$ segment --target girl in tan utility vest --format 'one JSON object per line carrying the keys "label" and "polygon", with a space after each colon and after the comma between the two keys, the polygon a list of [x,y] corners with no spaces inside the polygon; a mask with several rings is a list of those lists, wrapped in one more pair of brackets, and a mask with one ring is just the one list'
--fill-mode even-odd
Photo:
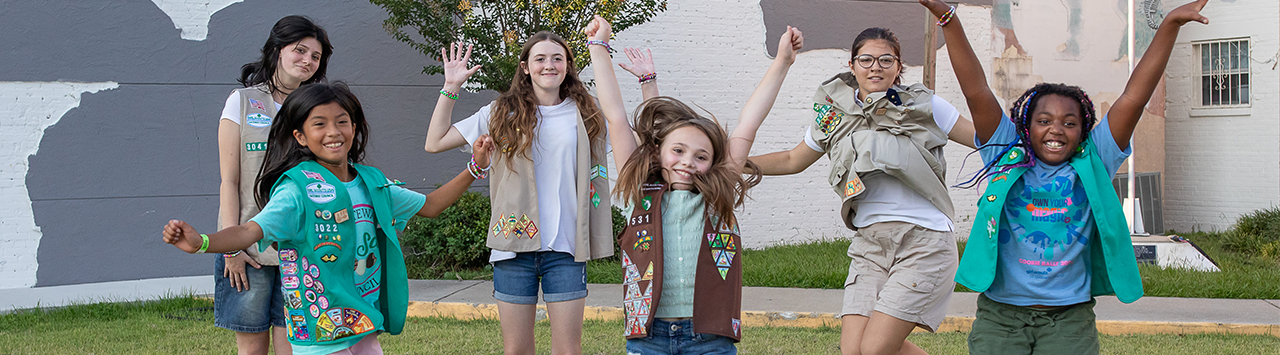
{"label": "girl in tan utility vest", "polygon": [[[434,153],[458,147],[490,133],[498,149],[490,174],[491,216],[487,233],[487,246],[492,249],[490,261],[494,268],[494,296],[497,300],[506,354],[533,354],[535,309],[539,287],[551,321],[552,354],[580,354],[586,288],[586,261],[611,256],[614,248],[607,164],[606,124],[595,99],[589,93],[575,70],[573,53],[562,37],[545,30],[529,37],[521,49],[519,67],[509,90],[471,116],[450,126],[454,101],[464,82],[481,67],[467,67],[471,49],[455,44],[442,52],[445,82],[431,119],[424,149]],[[603,44],[609,37],[593,38],[589,43]],[[608,55],[592,50],[592,57]],[[611,103],[622,111],[620,100]]]}
{"label": "girl in tan utility vest", "polygon": [[[756,132],[774,103],[782,82],[804,41],[799,30],[790,28],[781,37],[777,57],[742,110],[738,126],[730,136],[714,121],[698,115],[693,109],[672,98],[660,97],[644,101],[635,119],[635,136],[625,129],[610,133],[615,161],[621,166],[615,196],[626,202],[627,226],[619,238],[624,276],[624,299],[626,347],[628,354],[666,354],[673,349],[692,354],[736,354],[735,343],[741,340],[742,242],[733,209],[742,205],[747,190],[759,182],[759,174],[743,179],[742,171]],[[591,46],[596,82],[603,110],[612,127],[631,127],[622,108],[618,84],[604,46]],[[612,28],[599,18],[588,26],[587,34],[593,38],[608,39]]]}
{"label": "girl in tan utility vest", "polygon": [[887,29],[870,27],[854,38],[848,72],[841,72],[820,85],[814,97],[815,120],[801,143],[791,150],[752,157],[764,175],[783,175],[799,173],[825,155],[832,161],[828,181],[842,202],[840,217],[847,227],[856,231],[847,253],[851,258],[843,302],[841,346],[843,354],[923,354],[923,350],[905,339],[916,326],[934,332],[945,317],[958,260],[952,220],[953,208],[944,180],[946,168],[942,148],[950,139],[972,147],[972,122],[960,116],[954,107],[920,84],[901,86],[902,65],[899,40]]}
{"label": "girl in tan utility vest", "polygon": [[[323,81],[332,48],[325,30],[303,16],[285,16],[274,25],[258,60],[244,65],[238,81],[245,87],[233,91],[227,99],[220,119],[218,135],[220,176],[218,229],[246,223],[261,210],[254,200],[254,182],[262,165],[270,126],[281,104],[290,93],[302,85]],[[227,253],[215,259],[215,326],[235,331],[239,354],[266,354],[269,345],[274,344],[277,354],[289,354],[291,347],[286,337],[284,307],[278,269],[279,257],[273,248],[260,253],[256,245],[245,249]]]}

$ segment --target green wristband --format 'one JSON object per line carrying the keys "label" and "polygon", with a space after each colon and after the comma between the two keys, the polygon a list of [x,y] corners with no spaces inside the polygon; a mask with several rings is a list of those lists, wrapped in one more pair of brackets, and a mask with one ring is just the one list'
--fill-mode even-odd
{"label": "green wristband", "polygon": [[208,248],[210,243],[209,238],[206,234],[201,234],[202,239],[202,243],[201,247],[194,253],[200,254],[205,253]]}

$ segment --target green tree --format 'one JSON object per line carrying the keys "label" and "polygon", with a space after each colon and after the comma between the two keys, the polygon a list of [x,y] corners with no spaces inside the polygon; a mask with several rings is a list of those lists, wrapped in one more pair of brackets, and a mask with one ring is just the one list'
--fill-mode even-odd
{"label": "green tree", "polygon": [[[582,30],[597,13],[609,21],[615,33],[645,22],[657,13],[666,10],[666,0],[369,0],[387,10],[389,17],[383,24],[386,31],[398,40],[404,42],[433,60],[442,61],[440,50],[450,43],[457,42],[474,45],[472,57],[474,63],[483,65],[482,69],[470,78],[467,88],[472,91],[487,89],[505,93],[518,66],[518,57],[524,39],[539,31],[546,30],[564,37],[569,44],[576,60],[575,69],[581,71],[590,62]],[[422,71],[427,74],[443,74],[440,65],[428,65]]]}

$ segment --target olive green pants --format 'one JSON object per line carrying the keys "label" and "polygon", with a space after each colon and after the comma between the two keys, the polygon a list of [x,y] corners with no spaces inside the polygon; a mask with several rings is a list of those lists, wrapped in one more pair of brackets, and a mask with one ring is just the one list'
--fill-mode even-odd
{"label": "olive green pants", "polygon": [[1096,325],[1096,316],[1093,310],[1097,300],[1072,305],[1043,309],[1005,304],[991,300],[983,294],[979,297],[977,314],[968,339],[969,354],[973,355],[1034,354],[1068,354],[1072,355],[1091,354],[1098,354],[1100,349]]}

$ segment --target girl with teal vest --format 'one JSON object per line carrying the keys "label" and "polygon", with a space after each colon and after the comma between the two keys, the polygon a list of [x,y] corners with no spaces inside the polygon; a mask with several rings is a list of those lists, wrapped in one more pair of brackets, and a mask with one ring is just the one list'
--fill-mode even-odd
{"label": "girl with teal vest", "polygon": [[256,199],[263,210],[247,222],[210,235],[200,234],[184,221],[172,220],[163,228],[164,241],[190,253],[221,252],[243,249],[261,240],[260,249],[274,243],[279,252],[281,288],[285,301],[287,333],[294,354],[383,353],[376,337],[380,332],[401,333],[407,310],[407,277],[397,235],[413,215],[435,217],[458,198],[476,178],[486,173],[493,142],[485,136],[474,144],[475,155],[465,171],[427,196],[400,187],[400,182],[389,180],[377,168],[361,165],[370,130],[359,102],[343,84],[312,84],[299,87],[285,101],[271,127],[263,170],[257,181]]}
{"label": "girl with teal vest", "polygon": [[987,83],[980,63],[969,44],[953,8],[938,0],[920,1],[935,15],[950,21],[941,22],[955,72],[974,118],[976,137],[985,166],[970,183],[987,182],[955,281],[982,293],[969,339],[970,354],[1097,354],[1099,347],[1093,309],[1095,296],[1113,294],[1126,304],[1142,297],[1142,285],[1124,215],[1110,179],[1130,152],[1129,139],[1165,68],[1180,26],[1190,21],[1208,22],[1199,12],[1206,0],[1184,5],[1169,13],[1133,72],[1124,91],[1101,120],[1096,120],[1093,104],[1081,88],[1060,84],[1039,84],[1023,93],[1005,116]]}

